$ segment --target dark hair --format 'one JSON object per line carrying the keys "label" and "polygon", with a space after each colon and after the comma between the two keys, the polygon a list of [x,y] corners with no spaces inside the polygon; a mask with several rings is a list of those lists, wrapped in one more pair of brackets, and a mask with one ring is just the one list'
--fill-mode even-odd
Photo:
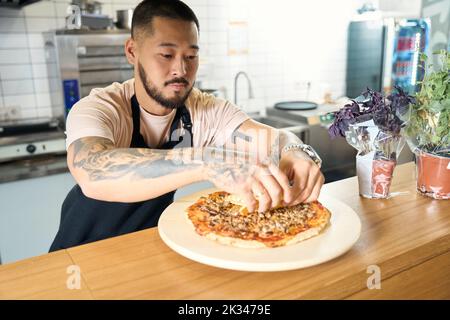
{"label": "dark hair", "polygon": [[151,34],[153,32],[151,23],[154,17],[159,17],[176,19],[194,22],[196,25],[199,32],[200,29],[198,19],[192,9],[180,0],[144,0],[138,4],[133,13],[131,33],[132,37],[135,38],[137,29],[147,28],[147,32]]}

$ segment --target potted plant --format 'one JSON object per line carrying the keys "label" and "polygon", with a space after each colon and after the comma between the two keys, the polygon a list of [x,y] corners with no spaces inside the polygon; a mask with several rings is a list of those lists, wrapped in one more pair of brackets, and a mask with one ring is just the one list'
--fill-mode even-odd
{"label": "potted plant", "polygon": [[[416,157],[417,189],[422,194],[438,199],[450,199],[450,124],[450,55],[448,51],[442,50],[435,53],[439,55],[441,64],[438,69],[434,71],[431,69],[432,65],[427,65],[424,79],[420,83],[420,90],[416,95],[414,103],[411,104],[405,118],[408,120],[403,130],[404,135],[410,148]],[[420,60],[425,64],[427,60],[427,56],[423,53]]]}
{"label": "potted plant", "polygon": [[345,137],[348,143],[358,150],[356,158],[357,172],[360,195],[369,198],[389,198],[389,191],[393,173],[397,159],[404,145],[404,139],[401,134],[401,129],[404,123],[400,116],[405,113],[409,105],[413,102],[414,98],[405,93],[401,88],[396,88],[396,92],[386,97],[381,93],[368,89],[355,99],[333,114],[334,120],[329,129],[329,133],[332,138],[340,136]]}

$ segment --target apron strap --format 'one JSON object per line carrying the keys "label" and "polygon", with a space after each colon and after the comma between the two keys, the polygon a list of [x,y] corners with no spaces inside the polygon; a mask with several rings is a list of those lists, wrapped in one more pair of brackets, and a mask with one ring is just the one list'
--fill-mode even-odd
{"label": "apron strap", "polygon": [[146,144],[144,139],[140,133],[140,109],[139,104],[135,95],[133,95],[131,99],[132,114],[133,126],[132,138],[130,147],[135,148],[144,147],[148,147]]}
{"label": "apron strap", "polygon": [[[177,108],[175,117],[172,122],[169,134],[169,141],[165,143],[161,146],[161,149],[170,149],[176,147],[193,147],[192,121],[188,110],[184,104],[181,108]],[[140,133],[140,107],[135,94],[131,99],[132,112],[133,124],[133,129],[131,147],[148,147],[145,143],[144,139]],[[186,135],[177,137],[178,140],[172,140],[175,131],[177,130],[180,119],[181,119],[183,127],[189,136],[190,141],[190,145],[186,145],[183,141]]]}
{"label": "apron strap", "polygon": [[[193,143],[192,124],[190,114],[188,110],[184,104],[183,106],[177,109],[177,112],[175,117],[172,123],[170,132],[169,139],[170,142],[178,144],[179,143],[178,147],[193,147]],[[173,134],[177,129],[180,118],[181,118],[182,123],[183,127],[189,136],[190,141],[190,145],[184,145],[186,144],[182,142],[186,136],[186,132],[184,136],[180,136],[178,137],[178,141],[172,141],[172,138]]]}

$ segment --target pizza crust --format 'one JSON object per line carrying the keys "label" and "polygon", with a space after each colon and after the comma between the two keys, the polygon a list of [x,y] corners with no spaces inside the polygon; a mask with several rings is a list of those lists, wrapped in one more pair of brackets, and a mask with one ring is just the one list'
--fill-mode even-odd
{"label": "pizza crust", "polygon": [[292,245],[308,239],[318,235],[324,229],[319,227],[314,227],[316,228],[311,228],[294,236],[293,238],[287,241],[283,244],[281,241],[273,242],[265,244],[262,242],[255,240],[248,240],[237,238],[223,236],[216,234],[212,232],[206,234],[205,237],[211,240],[216,241],[224,245],[229,245],[240,248],[247,248],[254,249],[258,248],[277,247],[288,245]]}

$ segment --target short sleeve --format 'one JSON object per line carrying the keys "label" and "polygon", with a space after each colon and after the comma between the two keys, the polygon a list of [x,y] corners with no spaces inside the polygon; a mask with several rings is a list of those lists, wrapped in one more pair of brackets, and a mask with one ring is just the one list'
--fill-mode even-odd
{"label": "short sleeve", "polygon": [[193,107],[191,111],[194,113],[194,141],[198,141],[198,146],[209,146],[222,147],[231,136],[236,129],[245,121],[250,117],[237,106],[224,99],[215,97],[214,95],[202,92],[198,90],[194,90],[188,101],[188,105]]}
{"label": "short sleeve", "polygon": [[114,143],[114,138],[113,129],[116,122],[117,124],[117,116],[115,113],[114,109],[89,96],[82,99],[73,106],[68,115],[66,123],[66,149],[68,149],[71,143],[78,139],[91,136],[102,137],[110,140]]}

